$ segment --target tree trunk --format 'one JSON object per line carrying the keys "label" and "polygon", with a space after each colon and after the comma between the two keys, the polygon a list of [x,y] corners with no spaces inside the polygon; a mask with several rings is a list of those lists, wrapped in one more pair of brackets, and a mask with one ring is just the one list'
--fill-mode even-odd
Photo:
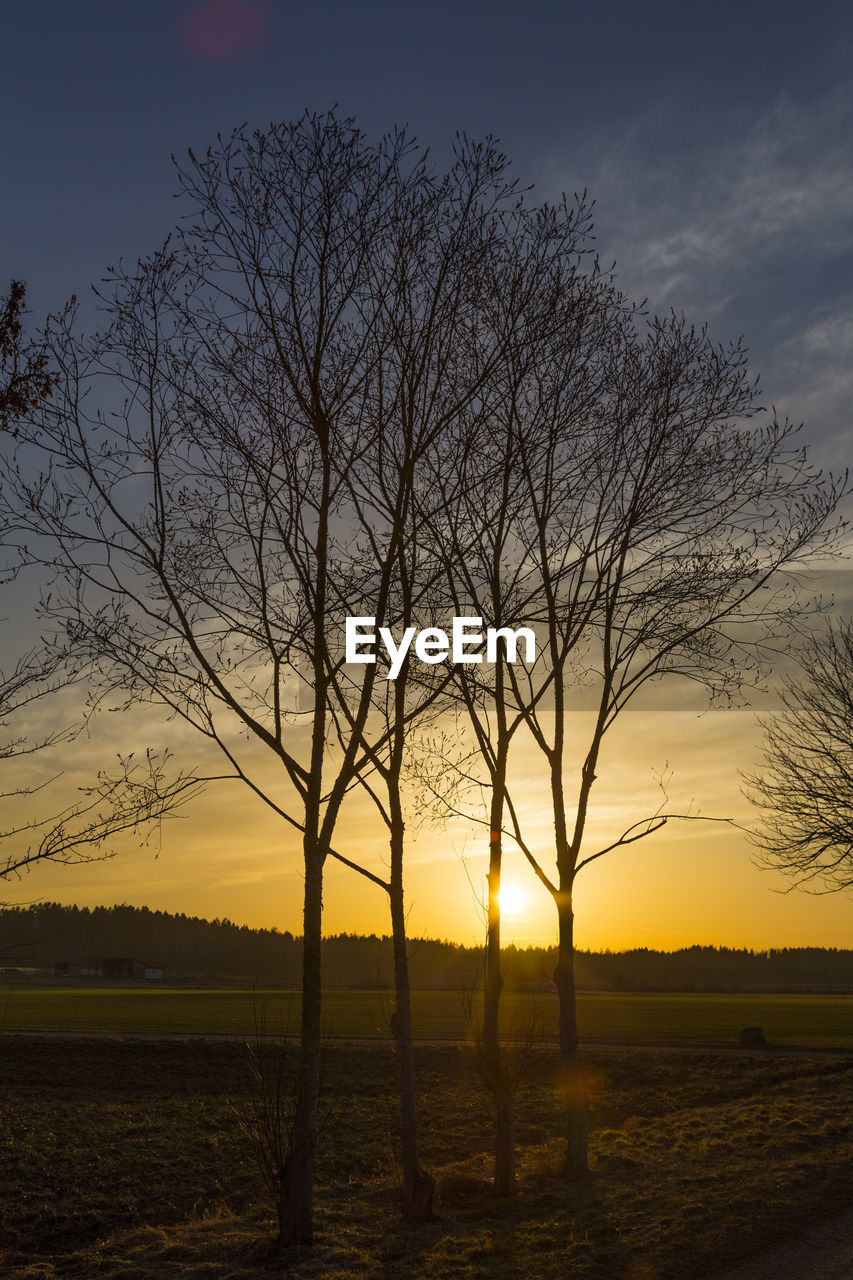
{"label": "tree trunk", "polygon": [[400,1154],[402,1169],[404,1219],[410,1222],[426,1222],[434,1220],[435,1180],[422,1169],[419,1158],[410,993],[402,872],[402,861],[404,832],[401,814],[394,814],[392,807],[390,902],[392,923],[395,988],[395,1009],[392,1017],[398,1072]]}
{"label": "tree trunk", "polygon": [[513,1090],[504,1068],[497,1025],[497,1017],[502,981],[499,971],[496,978],[488,973],[484,993],[484,1013],[482,1055],[485,1082],[495,1105],[495,1132],[493,1192],[496,1197],[508,1197],[516,1193],[514,1101]]}
{"label": "tree trunk", "polygon": [[305,837],[305,878],[303,924],[303,955],[301,1033],[299,1077],[293,1124],[292,1143],[283,1173],[278,1204],[279,1247],[311,1246],[313,1242],[313,1202],[316,1158],[321,1036],[321,962],[323,861],[316,842]]}
{"label": "tree trunk", "polygon": [[567,1121],[567,1142],[563,1174],[570,1180],[581,1179],[588,1172],[588,1108],[580,1062],[577,1023],[576,997],[574,976],[573,915],[571,894],[562,892],[557,895],[559,933],[557,965],[553,974],[559,1000],[559,1038],[563,1086]]}
{"label": "tree trunk", "polygon": [[488,917],[482,1048],[482,1062],[485,1081],[495,1104],[495,1156],[493,1190],[495,1197],[508,1197],[516,1193],[514,1102],[512,1083],[507,1075],[502,1058],[499,1028],[499,1010],[503,983],[501,971],[501,938],[500,893],[501,863],[500,812],[496,813],[496,796],[493,792],[491,827],[490,864],[488,887]]}

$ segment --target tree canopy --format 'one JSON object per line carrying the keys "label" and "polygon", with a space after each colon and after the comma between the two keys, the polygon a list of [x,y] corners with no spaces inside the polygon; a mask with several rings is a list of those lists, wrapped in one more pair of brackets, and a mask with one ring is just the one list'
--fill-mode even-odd
{"label": "tree canopy", "polygon": [[853,623],[843,618],[829,622],[823,634],[813,639],[798,655],[799,671],[784,681],[779,693],[781,710],[762,719],[764,735],[762,767],[746,776],[748,798],[761,810],[761,825],[754,837],[762,863],[789,876],[796,884],[818,892],[853,888]]}

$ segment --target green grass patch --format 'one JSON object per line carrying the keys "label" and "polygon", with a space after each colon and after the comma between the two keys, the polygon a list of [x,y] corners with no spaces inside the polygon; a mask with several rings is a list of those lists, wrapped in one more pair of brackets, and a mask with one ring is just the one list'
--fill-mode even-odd
{"label": "green grass patch", "polygon": [[[580,993],[578,1001],[581,1035],[587,1042],[619,1044],[732,1045],[744,1026],[761,1025],[769,1041],[780,1046],[853,1048],[853,996],[797,995]],[[277,1030],[282,1024],[295,1033],[299,1024],[300,997],[295,992],[169,988],[45,986],[25,985],[6,988],[3,1027],[14,1030],[247,1036],[253,1029],[256,1008],[263,1008],[268,1027]],[[376,991],[329,991],[323,999],[326,1035],[337,1038],[380,1038],[388,1034],[388,996]],[[469,1033],[462,993],[450,991],[413,992],[413,1018],[416,1037],[428,1040],[465,1040]],[[524,1037],[532,1025],[537,1038],[548,1040],[556,1036],[557,1004],[555,995],[508,992],[503,1001],[504,1028],[509,1037]]]}

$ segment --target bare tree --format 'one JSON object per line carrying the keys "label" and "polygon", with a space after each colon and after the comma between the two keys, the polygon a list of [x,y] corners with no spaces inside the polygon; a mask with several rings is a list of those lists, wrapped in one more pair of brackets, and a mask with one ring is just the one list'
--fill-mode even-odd
{"label": "bare tree", "polygon": [[[460,140],[450,175],[434,175],[425,153],[397,132],[370,147],[351,121],[306,115],[299,122],[225,140],[178,171],[194,211],[171,243],[133,268],[117,268],[100,291],[107,324],[91,338],[79,337],[74,309],[51,325],[47,338],[56,393],[25,425],[7,469],[10,511],[21,531],[35,531],[57,572],[48,609],[93,662],[103,689],[163,705],[225,758],[230,772],[301,836],[304,868],[302,1005],[299,1078],[291,1139],[279,1190],[280,1244],[308,1244],[312,1240],[321,1021],[320,954],[324,863],[332,855],[388,890],[388,884],[332,846],[342,808],[363,770],[391,766],[411,709],[375,725],[377,665],[366,665],[358,682],[344,678],[344,618],[372,614],[380,625],[399,620],[404,541],[411,538],[412,466],[438,430],[471,403],[487,372],[469,359],[482,312],[479,268],[500,242],[500,211],[513,192],[499,152]],[[395,914],[403,901],[397,854],[390,884]],[[410,1166],[417,1184],[416,1145]]]}
{"label": "bare tree", "polygon": [[[590,210],[584,198],[516,213],[511,243],[536,246],[515,263],[515,278],[493,289],[495,322],[513,337],[504,347],[493,398],[484,416],[468,424],[457,444],[453,463],[436,473],[435,486],[443,494],[439,516],[429,521],[435,543],[443,548],[449,592],[456,614],[473,614],[505,632],[484,665],[459,666],[452,686],[463,723],[468,725],[474,748],[466,757],[443,753],[426,766],[428,789],[449,812],[459,813],[460,796],[470,787],[483,792],[483,818],[489,850],[483,1027],[481,1041],[482,1074],[496,1106],[494,1194],[508,1196],[515,1191],[514,1074],[504,1066],[499,1024],[502,985],[500,892],[504,825],[508,822],[510,759],[515,736],[548,695],[555,668],[546,655],[525,657],[531,622],[542,624],[550,616],[537,568],[542,530],[534,519],[527,482],[533,477],[539,504],[559,505],[563,520],[561,548],[551,547],[552,583],[586,585],[577,563],[584,553],[567,522],[570,502],[583,511],[590,420],[601,396],[600,379],[614,324],[617,330],[625,303],[589,252]],[[571,648],[590,616],[591,599],[575,599],[566,645]]]}
{"label": "bare tree", "polygon": [[762,826],[754,836],[762,865],[784,872],[798,885],[814,891],[846,890],[853,886],[853,624],[847,618],[828,623],[825,633],[798,654],[801,675],[788,677],[780,691],[781,711],[761,719],[764,735],[762,768],[746,777],[748,798],[762,811]]}
{"label": "bare tree", "polygon": [[[400,1104],[412,1208],[429,1204],[417,1152],[406,1001],[402,770],[408,735],[447,680],[415,681],[404,661],[392,691],[378,662],[345,672],[345,618],[371,615],[379,626],[409,625],[435,601],[483,602],[485,613],[529,608],[546,641],[529,689],[501,658],[495,684],[461,696],[471,708],[510,709],[498,735],[501,753],[518,748],[517,716],[546,759],[554,811],[557,876],[550,875],[526,844],[501,769],[492,777],[495,831],[514,834],[556,901],[559,926],[560,1033],[570,1117],[569,1173],[586,1163],[572,970],[572,886],[578,870],[600,854],[581,850],[589,800],[605,732],[636,691],[654,677],[681,673],[725,694],[747,677],[741,663],[762,652],[762,640],[737,628],[784,619],[785,607],[764,591],[770,576],[819,544],[834,502],[776,424],[762,432],[736,425],[754,406],[739,347],[723,352],[676,320],[654,324],[643,341],[617,298],[582,323],[584,288],[558,250],[572,219],[548,209],[523,212],[496,148],[459,141],[451,173],[437,176],[425,152],[397,132],[370,146],[350,120],[306,115],[299,122],[226,139],[178,169],[192,211],[173,239],[146,260],[111,272],[99,294],[106,318],[101,332],[82,337],[74,307],[50,325],[45,338],[53,393],[23,413],[4,471],[5,514],[55,574],[46,613],[91,666],[102,695],[162,705],[227,762],[224,776],[241,781],[301,839],[304,874],[302,1013],[297,1095],[278,1202],[281,1245],[312,1242],[320,1055],[322,898],[325,861],[334,856],[390,893],[399,1012],[409,1046]],[[478,439],[508,506],[506,537],[482,543],[480,566],[450,575],[424,545],[423,526],[468,564],[475,509],[453,530],[452,510],[466,476],[453,466],[459,443]],[[352,790],[370,786],[388,821],[392,871],[387,881],[349,858],[335,835]],[[600,682],[599,704],[571,821],[566,791],[568,693],[579,663]],[[500,849],[491,873],[497,902]]]}
{"label": "bare tree", "polygon": [[[610,370],[584,432],[581,501],[570,482],[557,502],[541,489],[535,470],[524,470],[525,492],[540,533],[538,558],[553,695],[548,706],[534,705],[525,724],[547,765],[555,830],[556,875],[526,843],[515,814],[510,829],[555,903],[558,925],[558,960],[554,975],[559,997],[559,1030],[568,1121],[566,1175],[579,1178],[587,1167],[587,1110],[580,1067],[573,962],[573,888],[580,871],[612,850],[645,838],[676,815],[661,811],[640,820],[604,847],[588,851],[584,836],[608,730],[639,691],[652,682],[677,677],[697,683],[722,702],[736,698],[772,657],[780,636],[805,607],[784,585],[784,571],[830,545],[837,530],[830,523],[842,486],[821,480],[796,444],[790,423],[749,424],[758,407],[740,344],[721,349],[678,316],[650,322],[644,335],[627,314],[610,349]],[[579,776],[570,764],[568,732],[572,690],[580,681],[594,706]],[[567,574],[560,550],[568,543],[578,548],[573,572]],[[558,450],[571,473],[577,462],[572,450]]]}
{"label": "bare tree", "polygon": [[[458,436],[458,420],[480,415],[505,337],[484,322],[495,258],[503,253],[505,238],[498,214],[513,192],[513,184],[503,179],[504,159],[489,145],[473,147],[461,139],[456,164],[447,177],[401,209],[387,230],[393,244],[392,264],[384,289],[387,338],[376,364],[373,418],[376,428],[346,476],[353,515],[353,530],[364,566],[386,565],[394,573],[390,590],[367,612],[363,594],[359,613],[373,618],[373,628],[393,623],[398,635],[406,635],[448,601],[441,587],[441,561],[425,536],[437,499],[430,480]],[[389,833],[389,878],[369,876],[389,894],[394,955],[395,1005],[392,1018],[398,1066],[400,1117],[399,1143],[404,1211],[408,1220],[423,1221],[432,1217],[434,1181],[421,1167],[418,1148],[404,888],[406,820],[403,779],[405,760],[413,732],[425,717],[438,714],[449,676],[427,665],[415,679],[410,652],[405,652],[393,677],[373,687],[374,714],[366,721],[356,716],[366,690],[357,664],[330,672],[330,711],[342,746],[359,734],[364,764],[356,778],[372,800]]]}
{"label": "bare tree", "polygon": [[[17,800],[19,811],[29,798],[45,790],[55,778],[5,789],[7,825],[0,832],[3,854],[0,858],[0,880],[18,877],[41,862],[70,864],[112,857],[116,838],[128,833],[147,841],[165,817],[172,816],[198,792],[201,782],[191,773],[171,770],[168,752],[147,752],[141,760],[134,752],[118,758],[116,770],[102,772],[61,810],[37,817],[23,811],[16,821],[10,814]],[[28,725],[36,706],[83,680],[81,655],[65,636],[33,647],[0,672],[0,727],[11,735],[0,743],[0,760],[9,761],[68,744],[85,728],[86,714],[84,710],[72,724],[58,724],[35,736]],[[13,280],[8,296],[0,306],[0,429],[16,439],[20,420],[51,396],[54,384],[45,349],[25,340],[23,328],[25,286]],[[19,547],[3,538],[8,557],[0,576],[3,585],[13,581],[26,559]]]}

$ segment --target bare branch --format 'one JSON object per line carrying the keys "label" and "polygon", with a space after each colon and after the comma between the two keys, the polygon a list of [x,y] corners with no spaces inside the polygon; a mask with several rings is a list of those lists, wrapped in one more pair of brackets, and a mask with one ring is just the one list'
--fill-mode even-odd
{"label": "bare branch", "polygon": [[853,888],[853,642],[853,624],[846,620],[830,621],[823,635],[813,640],[799,653],[800,675],[786,679],[780,693],[781,711],[760,720],[764,733],[763,768],[745,776],[747,797],[761,810],[761,827],[751,835],[763,866],[784,872],[796,885],[817,893]]}

